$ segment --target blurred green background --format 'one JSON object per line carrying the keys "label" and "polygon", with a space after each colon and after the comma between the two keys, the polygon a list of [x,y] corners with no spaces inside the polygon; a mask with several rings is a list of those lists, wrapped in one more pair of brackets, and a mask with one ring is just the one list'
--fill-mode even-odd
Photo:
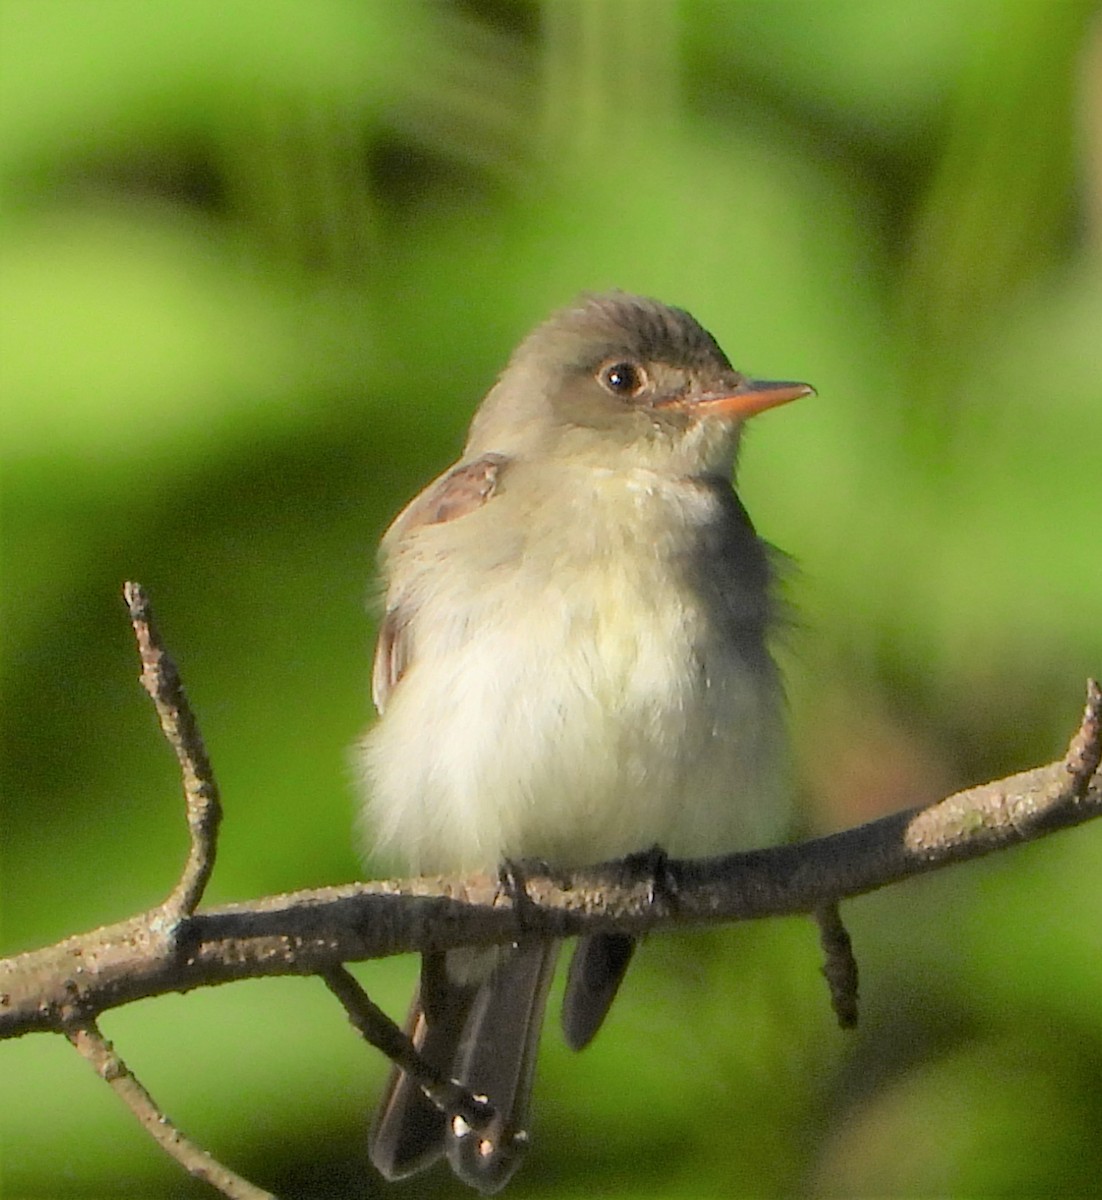
{"label": "blurred green background", "polygon": [[[373,870],[356,858],[348,747],[370,717],[366,681],[373,630],[364,610],[374,544],[394,511],[457,453],[472,409],[521,333],[580,289],[620,285],[690,308],[745,370],[814,381],[821,395],[760,420],[743,455],[742,492],[763,533],[797,560],[788,590],[799,617],[783,641],[805,831],[834,829],[1056,756],[1077,719],[1085,676],[1102,671],[1102,29],[1095,4],[1056,0],[439,0],[0,0],[0,447],[3,475],[3,950],[13,953],[129,914],[161,899],[180,867],[186,841],[176,773],[143,693],[119,593],[124,578],[143,581],[182,668],[224,791],[227,813],[210,902],[350,880]],[[1102,1177],[1102,828],[1087,828],[848,905],[863,974],[863,1025],[849,1036],[833,1028],[810,923],[794,920],[651,939],[606,1032],[584,1056],[569,1055],[550,1025],[535,1100],[533,1152],[508,1194],[520,1197],[1088,1196]],[[446,1196],[461,1190],[445,1173],[385,1188],[366,1164],[365,1129],[386,1065],[361,1047],[320,983],[288,978],[157,1000],[107,1014],[102,1026],[170,1115],[220,1159],[284,1197]],[[6,1197],[208,1196],[164,1157],[66,1043],[40,1035],[0,1047],[2,1188]],[[378,1002],[401,1014],[416,967],[404,959],[356,968]]]}

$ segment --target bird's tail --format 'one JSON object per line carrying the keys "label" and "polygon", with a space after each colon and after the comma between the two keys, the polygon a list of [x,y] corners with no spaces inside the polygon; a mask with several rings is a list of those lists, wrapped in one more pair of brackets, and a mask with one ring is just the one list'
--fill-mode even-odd
{"label": "bird's tail", "polygon": [[375,1118],[370,1140],[370,1159],[386,1179],[397,1179],[416,1173],[446,1154],[456,1176],[486,1194],[502,1189],[519,1163],[525,1144],[524,1131],[547,995],[559,945],[535,942],[498,952],[489,974],[480,980],[462,956],[481,953],[459,951],[424,956],[420,985],[405,1029],[419,1052],[431,1064],[490,1102],[498,1115],[491,1129],[476,1131],[439,1111],[404,1073],[396,1068],[392,1073]]}

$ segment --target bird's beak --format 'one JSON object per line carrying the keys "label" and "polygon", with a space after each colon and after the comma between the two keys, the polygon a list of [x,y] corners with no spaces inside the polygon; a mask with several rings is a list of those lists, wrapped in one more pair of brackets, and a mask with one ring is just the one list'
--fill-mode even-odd
{"label": "bird's beak", "polygon": [[765,410],[803,397],[816,394],[813,387],[803,382],[757,380],[747,379],[730,391],[722,392],[687,393],[668,401],[666,406],[704,415],[714,415],[741,421]]}

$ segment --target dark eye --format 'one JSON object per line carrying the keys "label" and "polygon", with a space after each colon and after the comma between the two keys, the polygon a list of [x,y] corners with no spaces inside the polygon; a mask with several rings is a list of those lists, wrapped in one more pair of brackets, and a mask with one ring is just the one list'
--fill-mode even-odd
{"label": "dark eye", "polygon": [[605,365],[599,371],[597,377],[602,386],[613,395],[628,398],[638,395],[647,384],[647,376],[642,367],[630,361],[621,361]]}

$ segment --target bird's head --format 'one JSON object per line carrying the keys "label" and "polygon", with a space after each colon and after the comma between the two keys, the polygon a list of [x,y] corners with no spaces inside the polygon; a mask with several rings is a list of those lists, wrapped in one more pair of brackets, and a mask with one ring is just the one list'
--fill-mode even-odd
{"label": "bird's head", "polygon": [[735,370],[715,339],[688,313],[653,300],[618,292],[582,296],[574,305],[554,313],[521,343],[473,420],[467,454],[495,452],[519,456],[545,456],[613,468],[626,465],[682,474],[731,471],[743,422],[760,411],[814,393],[809,384],[752,380]]}

